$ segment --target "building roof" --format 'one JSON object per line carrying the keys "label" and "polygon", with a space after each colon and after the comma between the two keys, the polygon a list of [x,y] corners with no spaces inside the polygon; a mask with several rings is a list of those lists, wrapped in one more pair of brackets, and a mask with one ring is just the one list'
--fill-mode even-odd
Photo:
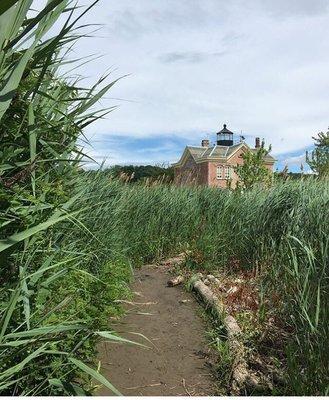
{"label": "building roof", "polygon": [[[189,154],[191,155],[195,162],[199,163],[206,161],[225,161],[227,160],[240,149],[244,147],[247,150],[249,150],[256,153],[257,149],[253,149],[249,147],[246,143],[242,142],[231,146],[216,145],[211,147],[193,146],[186,146],[186,147],[179,161],[172,166],[180,166]],[[276,161],[269,153],[264,157],[264,161],[269,163],[273,163]]]}
{"label": "building roof", "polygon": [[233,134],[233,132],[231,132],[231,131],[227,129],[227,125],[225,123],[223,126],[223,129],[218,132],[217,135],[220,134]]}

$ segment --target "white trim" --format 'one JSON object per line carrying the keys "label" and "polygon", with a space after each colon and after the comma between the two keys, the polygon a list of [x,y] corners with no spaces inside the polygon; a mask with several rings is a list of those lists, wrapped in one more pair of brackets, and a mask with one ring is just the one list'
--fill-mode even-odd
{"label": "white trim", "polygon": [[237,147],[227,158],[228,161],[238,150],[239,150],[244,147],[248,150],[250,150],[250,148],[247,144],[243,142],[244,143],[240,143]]}
{"label": "white trim", "polygon": [[189,150],[189,148],[190,147],[186,146],[181,157],[177,163],[175,163],[171,164],[175,167],[177,167],[183,165],[186,160],[187,156],[190,155],[194,161],[196,161],[193,155]]}
{"label": "white trim", "polygon": [[198,157],[201,158],[202,158],[205,153],[207,152],[208,148],[207,146],[204,152],[203,152],[201,156]]}
{"label": "white trim", "polygon": [[215,145],[209,155],[210,158],[212,154],[213,153],[217,146],[218,145]]}
{"label": "white trim", "polygon": [[224,166],[222,165],[217,165],[216,168],[216,179],[218,180],[222,180],[223,178]]}
{"label": "white trim", "polygon": [[[219,180],[224,180],[226,181],[232,179],[233,171],[233,166],[229,164],[218,164],[220,165],[216,165],[216,179]],[[219,172],[220,170],[220,174]]]}
{"label": "white trim", "polygon": [[227,165],[229,164],[225,165],[224,170],[224,179],[227,180],[232,179],[232,169],[231,165]]}

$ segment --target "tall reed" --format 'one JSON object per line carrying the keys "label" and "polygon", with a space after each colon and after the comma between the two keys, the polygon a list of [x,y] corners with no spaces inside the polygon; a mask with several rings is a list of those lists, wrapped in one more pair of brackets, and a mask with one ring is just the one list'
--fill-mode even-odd
{"label": "tall reed", "polygon": [[[142,263],[187,249],[192,250],[192,259],[189,265],[193,268],[206,268],[210,271],[219,270],[225,271],[237,265],[246,270],[257,269],[262,277],[262,292],[265,298],[279,297],[281,301],[275,304],[275,310],[267,309],[282,318],[289,332],[294,332],[285,349],[288,365],[288,392],[298,394],[325,394],[328,389],[328,342],[329,336],[327,320],[329,307],[327,294],[329,281],[328,261],[329,181],[316,179],[279,183],[269,189],[255,188],[243,193],[196,187],[177,187],[166,185],[152,185],[124,184],[112,181],[105,174],[89,172],[90,199],[95,205],[102,204],[98,209],[97,218],[92,215],[88,216],[90,226],[101,224],[107,221],[108,231],[105,241],[109,251],[125,257],[136,266]],[[271,302],[265,302],[265,308],[274,306]],[[95,198],[103,200],[99,204]]]}
{"label": "tall reed", "polygon": [[[85,229],[79,221],[79,216],[87,211],[84,205],[72,212],[72,207],[84,194],[84,188],[80,186],[78,191],[79,165],[82,154],[76,143],[84,128],[111,110],[92,109],[113,84],[104,76],[91,88],[82,88],[78,78],[69,78],[62,73],[61,67],[69,61],[66,54],[74,42],[83,37],[83,26],[79,26],[80,20],[97,1],[82,9],[67,0],[48,0],[44,8],[33,13],[34,2],[30,0],[2,0],[0,8],[0,203],[0,265],[1,271],[0,312],[0,394],[15,395],[65,394],[81,394],[90,389],[89,375],[116,392],[115,388],[86,363],[94,359],[96,337],[105,336],[120,340],[108,332],[103,332],[110,304],[113,312],[117,312],[112,300],[118,296],[118,289],[107,292],[111,279],[104,283],[102,279],[109,269],[116,269],[99,254],[90,253],[85,242],[74,239],[73,229]],[[85,267],[88,261],[98,265],[99,273],[93,276]],[[128,272],[118,271],[123,280],[127,280]],[[100,297],[96,281],[104,290]],[[54,25],[64,19],[63,25]],[[94,302],[94,309],[87,305]],[[89,231],[89,236],[96,237]]]}

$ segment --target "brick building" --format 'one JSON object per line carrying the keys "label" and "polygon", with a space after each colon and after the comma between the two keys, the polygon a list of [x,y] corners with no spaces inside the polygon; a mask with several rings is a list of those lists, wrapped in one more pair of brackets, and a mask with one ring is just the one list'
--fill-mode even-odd
{"label": "brick building", "polygon": [[[193,184],[220,187],[225,188],[230,184],[234,189],[239,178],[234,170],[234,166],[243,164],[242,154],[247,151],[256,151],[260,146],[260,139],[256,137],[255,148],[250,148],[245,142],[241,141],[240,143],[234,144],[233,133],[227,129],[225,123],[223,129],[217,133],[217,140],[216,145],[211,146],[209,140],[202,140],[201,146],[187,146],[184,151],[179,161],[173,165],[175,173],[175,184]],[[269,154],[264,157],[264,161],[267,168],[272,171],[275,159]]]}

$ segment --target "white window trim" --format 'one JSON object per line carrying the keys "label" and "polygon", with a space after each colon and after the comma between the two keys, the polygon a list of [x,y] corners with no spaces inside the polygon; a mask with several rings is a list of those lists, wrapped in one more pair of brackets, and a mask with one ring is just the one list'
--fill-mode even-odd
{"label": "white window trim", "polygon": [[226,180],[227,180],[231,179],[232,175],[232,169],[230,165],[226,165],[224,169],[224,176]]}
{"label": "white window trim", "polygon": [[222,165],[218,165],[216,168],[216,178],[219,180],[223,179],[223,174],[224,170]]}
{"label": "white window trim", "polygon": [[233,166],[224,164],[225,165],[217,165],[216,168],[216,179],[219,180],[227,180],[232,179],[232,167]]}

